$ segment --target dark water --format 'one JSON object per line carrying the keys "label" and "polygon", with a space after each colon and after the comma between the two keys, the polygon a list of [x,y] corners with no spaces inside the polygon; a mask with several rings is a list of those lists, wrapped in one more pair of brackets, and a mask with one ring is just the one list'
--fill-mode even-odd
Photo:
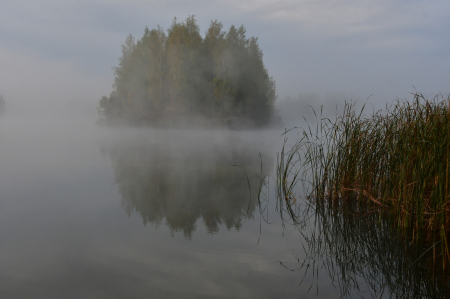
{"label": "dark water", "polygon": [[433,283],[429,272],[417,263],[410,267],[418,255],[392,234],[382,222],[378,225],[355,218],[310,211],[301,206],[298,214],[302,220],[294,226],[274,197],[275,183],[258,198],[261,173],[275,175],[276,155],[282,140],[279,132],[247,132],[117,129],[100,128],[88,122],[42,120],[38,122],[4,119],[0,125],[0,298],[328,298],[351,297],[377,298],[446,297],[441,287]]}

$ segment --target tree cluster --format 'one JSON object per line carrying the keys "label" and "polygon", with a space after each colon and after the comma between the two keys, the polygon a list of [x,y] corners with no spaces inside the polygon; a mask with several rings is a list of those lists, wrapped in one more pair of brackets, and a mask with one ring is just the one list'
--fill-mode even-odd
{"label": "tree cluster", "polygon": [[275,84],[264,65],[262,52],[255,37],[247,38],[244,26],[237,28],[233,26],[226,32],[222,30],[223,24],[213,20],[203,38],[194,16],[190,16],[183,22],[177,22],[176,17],[167,33],[160,27],[150,30],[146,28],[143,37],[137,41],[130,35],[122,46],[122,55],[119,60],[119,66],[115,68],[115,79],[112,92],[109,97],[104,96],[100,101],[99,112],[107,122],[119,121],[128,123],[157,125],[195,116],[200,116],[219,124],[227,124],[261,126],[269,124],[274,116],[274,102],[276,98]]}

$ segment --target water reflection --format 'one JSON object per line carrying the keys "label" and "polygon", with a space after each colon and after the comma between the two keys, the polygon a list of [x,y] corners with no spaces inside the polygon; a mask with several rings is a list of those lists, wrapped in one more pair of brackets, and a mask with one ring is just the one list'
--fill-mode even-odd
{"label": "water reflection", "polygon": [[164,222],[172,232],[182,232],[186,238],[190,238],[195,230],[198,219],[202,219],[209,233],[217,232],[221,223],[228,229],[234,228],[239,229],[246,217],[252,218],[257,204],[256,189],[260,181],[256,175],[261,173],[261,163],[265,169],[272,166],[272,154],[267,153],[267,147],[262,141],[237,133],[229,133],[217,134],[201,132],[194,133],[178,132],[157,132],[150,136],[137,136],[133,138],[123,138],[104,147],[101,149],[110,156],[115,172],[115,181],[122,199],[122,206],[129,215],[135,211],[142,217],[144,224],[149,223],[157,227]]}
{"label": "water reflection", "polygon": [[432,255],[423,255],[424,249],[411,245],[392,229],[392,219],[388,219],[361,207],[330,207],[326,204],[317,204],[301,207],[296,203],[296,213],[295,226],[301,234],[303,239],[303,249],[301,253],[302,258],[296,258],[297,265],[290,263],[281,263],[286,269],[300,272],[299,280],[301,284],[309,284],[310,289],[315,289],[320,295],[321,283],[319,276],[325,274],[331,279],[335,288],[339,289],[342,298],[349,297],[356,294],[365,298],[449,298],[449,285],[433,277],[439,277],[439,273],[433,272],[429,267],[432,262]]}

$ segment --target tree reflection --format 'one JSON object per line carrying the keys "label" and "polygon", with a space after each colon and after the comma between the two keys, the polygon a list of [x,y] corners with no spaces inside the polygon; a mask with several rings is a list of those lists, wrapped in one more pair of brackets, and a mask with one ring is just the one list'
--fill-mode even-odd
{"label": "tree reflection", "polygon": [[263,149],[252,141],[238,138],[239,133],[228,135],[222,138],[192,134],[181,136],[166,136],[161,133],[157,138],[146,138],[124,139],[103,148],[110,156],[115,171],[115,180],[122,198],[122,205],[128,215],[137,212],[142,217],[144,224],[149,223],[157,227],[164,222],[173,233],[181,231],[186,238],[190,238],[195,230],[198,218],[202,219],[209,233],[217,232],[221,223],[228,229],[235,228],[239,230],[247,216],[252,218],[257,204],[257,193],[253,190],[258,188],[260,180],[256,175],[261,173],[261,165],[268,166],[272,165],[271,155],[266,153],[258,154]]}
{"label": "tree reflection", "polygon": [[369,211],[367,207],[337,207],[328,203],[316,203],[304,206],[295,203],[296,219],[289,218],[300,232],[304,241],[303,248],[305,252],[304,258],[296,260],[301,266],[294,267],[290,264],[281,264],[289,270],[302,272],[300,283],[310,284],[310,289],[314,289],[320,293],[320,275],[327,273],[333,284],[340,292],[342,298],[357,294],[365,298],[447,298],[449,294],[449,284],[439,279],[438,269],[431,270],[433,259],[432,250],[427,254],[423,255],[425,249],[419,246],[412,245],[406,240],[399,237],[399,233],[393,230],[392,219],[382,217],[377,213]]}

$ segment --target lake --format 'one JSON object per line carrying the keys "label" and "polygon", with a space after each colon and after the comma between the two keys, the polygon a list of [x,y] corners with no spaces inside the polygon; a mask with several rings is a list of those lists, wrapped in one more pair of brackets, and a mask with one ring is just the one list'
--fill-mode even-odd
{"label": "lake", "polygon": [[[377,298],[446,297],[446,289],[432,279],[432,274],[420,261],[420,253],[390,231],[388,221],[378,221],[376,216],[343,215],[299,204],[298,220],[294,225],[285,208],[275,197],[277,156],[283,143],[282,131],[161,130],[99,127],[91,120],[81,121],[76,118],[36,118],[4,118],[0,124],[0,298],[341,298],[352,297]],[[259,186],[265,182],[263,193],[258,195]],[[268,173],[268,180],[261,180]]]}

